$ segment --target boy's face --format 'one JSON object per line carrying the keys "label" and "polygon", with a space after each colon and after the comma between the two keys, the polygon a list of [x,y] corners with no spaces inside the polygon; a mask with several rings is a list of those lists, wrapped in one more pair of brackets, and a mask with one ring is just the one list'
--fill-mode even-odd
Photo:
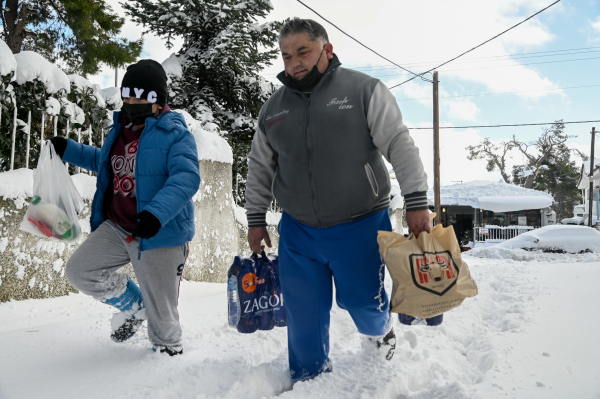
{"label": "boy's face", "polygon": [[[124,99],[123,97],[123,102],[134,105],[137,104],[147,104],[151,103],[148,100],[144,99],[139,99],[136,97],[125,97]],[[159,105],[155,103],[153,104],[152,105],[152,111],[155,115],[156,114],[158,110],[162,109],[162,106]]]}

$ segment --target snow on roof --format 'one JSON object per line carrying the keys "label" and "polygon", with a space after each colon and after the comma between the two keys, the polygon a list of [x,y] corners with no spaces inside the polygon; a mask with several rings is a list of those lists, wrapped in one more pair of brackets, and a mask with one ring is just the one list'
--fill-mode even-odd
{"label": "snow on roof", "polygon": [[[8,46],[4,41],[0,40],[0,76],[4,76],[8,75],[12,72],[16,71],[17,67],[17,63],[14,56],[12,52]],[[13,75],[13,81],[15,78]]]}
{"label": "snow on roof", "polygon": [[221,137],[216,133],[209,132],[201,128],[197,128],[191,131],[196,140],[199,160],[206,160],[233,164],[233,152],[226,140]]}
{"label": "snow on roof", "polygon": [[[551,206],[553,202],[553,197],[546,193],[531,189],[527,189],[515,185],[481,180],[477,180],[468,182],[443,186],[441,188],[441,204],[446,206],[455,205],[462,205],[497,212],[508,212],[529,209],[539,209]],[[434,199],[433,189],[430,189],[427,194],[430,202]]]}
{"label": "snow on roof", "polygon": [[165,71],[167,75],[170,75],[179,78],[183,77],[183,73],[181,65],[175,53],[174,53],[161,64]]}
{"label": "snow on roof", "polygon": [[17,63],[17,69],[16,80],[18,84],[24,84],[25,82],[37,80],[43,83],[49,94],[55,93],[62,89],[69,93],[70,91],[70,81],[66,74],[60,70],[57,66],[51,63],[37,53],[30,51],[24,51],[14,55]]}
{"label": "snow on roof", "polygon": [[[589,160],[585,162],[583,162],[583,167],[584,173],[588,174],[589,176],[590,170],[589,172],[590,167],[590,163]],[[600,167],[600,158],[596,158],[595,160],[594,158],[594,169]]]}
{"label": "snow on roof", "polygon": [[110,87],[102,89],[98,90],[99,95],[103,98],[106,104],[110,105],[116,110],[120,110],[122,106],[122,100],[121,95],[120,88],[116,87]]}

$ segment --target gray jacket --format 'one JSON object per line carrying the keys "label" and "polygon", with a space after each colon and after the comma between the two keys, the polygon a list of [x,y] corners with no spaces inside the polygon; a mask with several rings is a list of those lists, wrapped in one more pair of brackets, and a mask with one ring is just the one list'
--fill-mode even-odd
{"label": "gray jacket", "polygon": [[284,85],[273,94],[261,109],[249,157],[249,169],[246,184],[246,209],[250,227],[266,225],[265,216],[274,196],[283,210],[299,222],[316,227],[323,228],[355,220],[389,207],[390,177],[381,158],[381,154],[392,164],[407,205],[407,210],[427,209],[427,179],[418,151],[405,125],[395,98],[380,80],[350,69],[342,68],[335,54],[325,74],[309,96],[288,86],[285,74],[279,74]]}

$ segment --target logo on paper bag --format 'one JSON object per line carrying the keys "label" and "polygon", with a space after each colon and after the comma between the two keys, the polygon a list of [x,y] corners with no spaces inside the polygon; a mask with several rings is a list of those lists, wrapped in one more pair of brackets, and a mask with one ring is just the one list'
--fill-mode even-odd
{"label": "logo on paper bag", "polygon": [[449,251],[442,252],[425,252],[422,254],[413,254],[409,256],[412,278],[415,286],[430,293],[442,296],[451,288],[455,285],[459,273],[459,269],[454,262]]}

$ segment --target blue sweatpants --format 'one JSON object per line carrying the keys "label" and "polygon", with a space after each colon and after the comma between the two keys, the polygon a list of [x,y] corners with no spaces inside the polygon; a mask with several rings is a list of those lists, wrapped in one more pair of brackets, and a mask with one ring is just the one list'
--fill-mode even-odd
{"label": "blue sweatpants", "polygon": [[339,307],[348,311],[360,333],[370,336],[380,336],[384,334],[389,315],[389,300],[384,288],[384,265],[380,257],[377,239],[378,230],[392,231],[389,213],[387,209],[355,221],[321,229],[302,224],[284,212],[279,227],[280,238],[279,245],[280,276],[287,317],[289,362],[291,375],[293,382],[311,379],[323,372],[331,371],[329,356],[329,328],[333,294],[332,279],[336,288],[336,301]]}

